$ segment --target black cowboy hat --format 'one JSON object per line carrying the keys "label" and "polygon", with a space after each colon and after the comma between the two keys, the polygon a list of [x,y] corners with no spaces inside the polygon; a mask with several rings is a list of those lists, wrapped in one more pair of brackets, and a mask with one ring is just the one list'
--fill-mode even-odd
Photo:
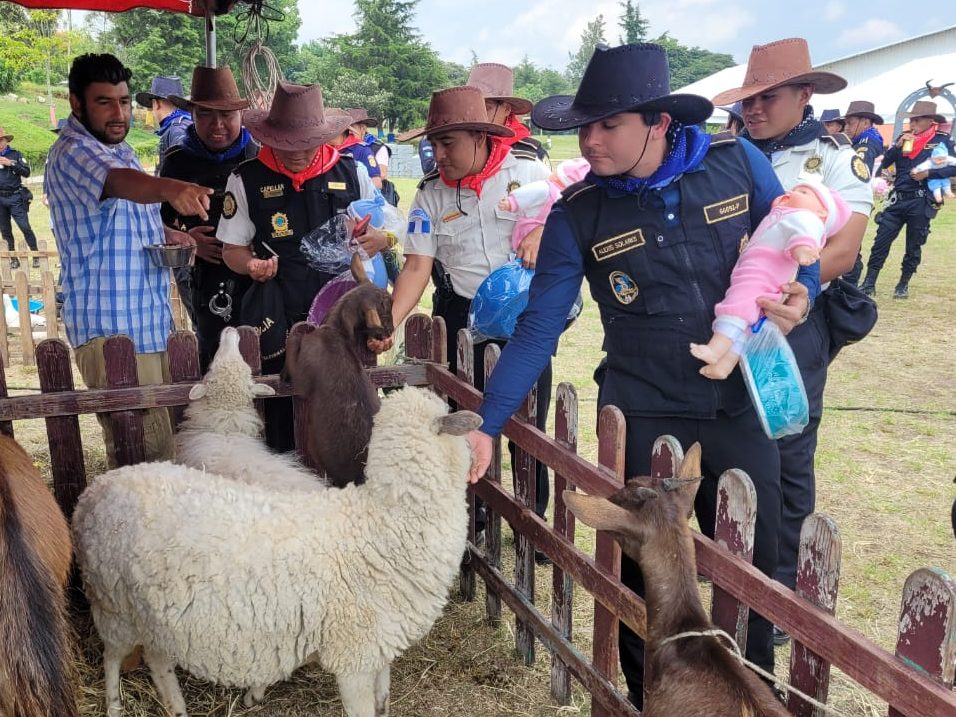
{"label": "black cowboy hat", "polygon": [[665,112],[686,125],[696,124],[706,120],[713,113],[713,104],[704,97],[688,94],[670,94],[669,68],[665,49],[658,44],[642,43],[611,48],[598,44],[588,64],[575,97],[560,95],[546,98],[537,103],[532,110],[531,118],[535,125],[546,130],[560,130],[577,128],[623,112]]}
{"label": "black cowboy hat", "polygon": [[183,95],[183,90],[182,83],[179,77],[173,76],[156,76],[152,81],[151,86],[149,91],[136,93],[135,99],[138,104],[146,109],[150,109],[152,100],[166,100],[168,95],[175,95],[179,96]]}

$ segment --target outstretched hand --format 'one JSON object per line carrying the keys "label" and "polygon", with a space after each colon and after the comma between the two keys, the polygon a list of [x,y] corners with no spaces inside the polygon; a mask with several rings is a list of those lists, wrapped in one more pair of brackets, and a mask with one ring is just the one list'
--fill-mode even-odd
{"label": "outstretched hand", "polygon": [[469,483],[473,484],[478,482],[484,475],[490,465],[493,451],[493,440],[490,436],[479,430],[468,432],[466,438],[472,450],[472,461],[468,476]]}

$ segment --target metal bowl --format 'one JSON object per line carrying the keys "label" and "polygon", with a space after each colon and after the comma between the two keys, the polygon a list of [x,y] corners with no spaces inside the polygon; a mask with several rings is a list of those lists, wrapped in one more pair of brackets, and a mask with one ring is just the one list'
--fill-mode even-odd
{"label": "metal bowl", "polygon": [[178,268],[188,265],[192,260],[196,250],[196,246],[186,246],[171,244],[154,244],[143,247],[148,254],[156,266],[162,268]]}

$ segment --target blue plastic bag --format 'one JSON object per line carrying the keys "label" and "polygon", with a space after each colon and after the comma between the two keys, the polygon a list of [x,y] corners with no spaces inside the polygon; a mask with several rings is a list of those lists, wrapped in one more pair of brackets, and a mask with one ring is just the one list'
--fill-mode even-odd
{"label": "blue plastic bag", "polygon": [[791,347],[776,325],[763,319],[756,324],[740,358],[740,364],[745,383],[765,433],[772,439],[801,433],[809,421],[809,405],[802,377]]}
{"label": "blue plastic bag", "polygon": [[524,267],[520,259],[513,259],[498,269],[489,274],[479,287],[471,304],[468,320],[468,326],[476,342],[492,339],[505,340],[510,339],[514,331],[518,318],[527,306],[530,286],[534,271]]}

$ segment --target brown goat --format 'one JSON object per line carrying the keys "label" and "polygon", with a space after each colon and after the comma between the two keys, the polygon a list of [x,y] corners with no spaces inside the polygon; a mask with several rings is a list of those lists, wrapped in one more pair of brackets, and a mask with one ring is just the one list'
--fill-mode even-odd
{"label": "brown goat", "polygon": [[356,253],[352,261],[352,272],[359,284],[338,300],[317,329],[307,334],[294,334],[289,338],[283,378],[292,382],[296,394],[308,398],[309,412],[307,417],[308,433],[304,446],[299,446],[306,463],[327,476],[330,484],[340,487],[353,483],[361,484],[365,481],[364,472],[373,418],[381,406],[377,393],[363,366],[358,347],[364,346],[368,338],[383,339],[392,334],[391,299],[388,292],[370,282]]}
{"label": "brown goat", "polygon": [[718,638],[711,636],[696,636],[667,641],[674,634],[714,629],[701,604],[696,578],[695,550],[688,520],[692,512],[700,474],[700,445],[695,443],[684,457],[677,480],[663,486],[649,478],[635,478],[607,499],[566,491],[564,495],[567,506],[579,520],[597,529],[610,532],[628,555],[640,565],[646,584],[647,629],[646,660],[648,675],[644,717],[790,717],[788,713],[769,688],[755,673],[743,666]]}
{"label": "brown goat", "polygon": [[73,717],[78,715],[74,689],[75,679],[64,589],[68,578],[72,552],[70,533],[66,520],[28,455],[13,438],[0,434],[0,645],[0,714],[12,717]]}

